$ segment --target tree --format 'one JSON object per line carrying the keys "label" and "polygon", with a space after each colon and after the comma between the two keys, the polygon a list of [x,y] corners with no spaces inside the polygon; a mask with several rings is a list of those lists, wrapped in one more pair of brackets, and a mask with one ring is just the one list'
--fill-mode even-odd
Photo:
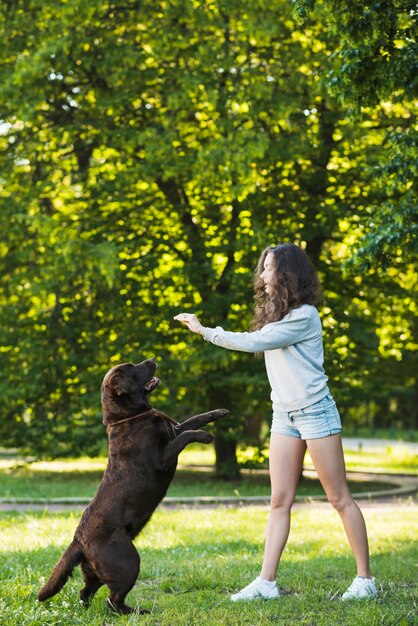
{"label": "tree", "polygon": [[[361,117],[365,107],[378,107],[382,101],[389,108],[401,107],[416,97],[418,91],[416,40],[418,13],[416,3],[409,0],[391,0],[364,2],[348,0],[336,3],[326,0],[291,0],[295,17],[304,22],[317,11],[325,17],[327,26],[338,40],[338,45],[332,52],[335,62],[326,75],[328,90],[342,101],[354,108],[354,114]],[[387,197],[380,207],[373,207],[374,227],[366,233],[355,254],[355,260],[360,268],[376,260],[388,259],[400,253],[410,259],[415,259],[418,248],[417,224],[418,206],[415,181],[417,177],[418,136],[415,113],[409,108],[396,126],[389,126],[384,141],[390,149],[385,151],[385,160],[374,168],[374,175],[379,176],[382,186],[387,188]]]}
{"label": "tree", "polygon": [[[379,347],[396,307],[374,317],[371,312],[396,283],[396,276],[357,275],[357,269],[341,266],[370,223],[370,207],[388,200],[386,186],[369,174],[388,154],[382,138],[411,115],[409,103],[371,108],[354,124],[322,80],[335,66],[331,52],[337,45],[318,19],[299,29],[292,20],[288,1],[215,2],[205,5],[177,0],[171,3],[131,2],[120,5],[110,0],[60,2],[28,0],[0,6],[0,18],[7,32],[8,47],[1,52],[2,154],[2,232],[8,235],[1,248],[2,278],[0,289],[2,332],[0,358],[9,378],[0,397],[4,441],[43,454],[96,453],[102,445],[98,386],[107,368],[118,362],[158,356],[163,382],[155,397],[161,407],[179,419],[194,412],[223,405],[233,410],[229,423],[216,433],[217,471],[237,475],[236,444],[240,440],[250,441],[262,445],[269,415],[268,388],[261,361],[214,348],[170,322],[175,313],[187,308],[202,316],[203,323],[247,330],[251,317],[251,279],[260,250],[280,237],[303,244],[321,273],[326,290],[323,311],[329,367],[343,411],[354,409],[367,404],[372,419],[382,407],[392,422],[410,403],[411,376],[390,360],[384,361],[391,376],[396,368],[398,409],[388,411],[394,395],[381,395]],[[403,286],[395,293],[408,329],[415,319]],[[406,361],[414,350],[407,340],[399,347]],[[407,281],[417,274],[410,267]]]}
{"label": "tree", "polygon": [[[416,297],[415,271],[418,248],[418,213],[417,188],[418,138],[415,113],[407,103],[415,98],[417,93],[417,75],[416,30],[418,14],[416,3],[406,0],[386,0],[382,2],[340,2],[291,0],[295,15],[304,22],[318,9],[326,18],[328,27],[340,41],[333,53],[337,63],[327,75],[327,82],[330,92],[354,109],[354,119],[361,119],[368,107],[377,107],[391,115],[395,111],[402,112],[396,123],[387,124],[382,142],[383,150],[380,162],[366,164],[371,176],[375,177],[381,192],[369,205],[368,214],[373,216],[364,227],[362,236],[357,239],[347,264],[348,271],[371,272],[374,276],[381,273],[381,280],[391,287],[384,291],[391,294],[389,304],[383,308],[379,321],[382,352],[399,361],[397,371],[403,366],[406,371],[416,371],[417,363],[415,338],[418,323],[415,308],[412,303]],[[412,378],[407,386],[411,390],[410,398],[418,398],[418,382]],[[418,415],[415,407],[411,412],[411,427],[417,427]]]}

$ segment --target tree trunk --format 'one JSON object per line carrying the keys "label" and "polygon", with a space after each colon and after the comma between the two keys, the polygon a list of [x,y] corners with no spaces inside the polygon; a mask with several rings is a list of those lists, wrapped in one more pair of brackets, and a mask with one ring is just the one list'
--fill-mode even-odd
{"label": "tree trunk", "polygon": [[237,442],[235,438],[231,438],[231,436],[225,437],[218,431],[215,436],[215,444],[216,462],[215,466],[216,472],[216,476],[224,480],[236,480],[240,478],[240,472],[236,452]]}
{"label": "tree trunk", "polygon": [[[216,477],[225,480],[236,480],[240,478],[240,472],[236,453],[237,441],[234,431],[236,427],[236,418],[230,416],[217,423],[215,430],[215,456],[216,454],[215,467]],[[233,405],[228,392],[228,388],[213,387],[210,385],[208,391],[209,405],[213,407],[224,407],[230,409]]]}

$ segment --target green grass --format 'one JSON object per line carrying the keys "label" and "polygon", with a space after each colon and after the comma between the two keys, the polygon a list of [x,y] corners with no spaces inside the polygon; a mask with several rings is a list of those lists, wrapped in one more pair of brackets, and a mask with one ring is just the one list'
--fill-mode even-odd
{"label": "green grass", "polygon": [[[4,454],[0,461],[0,498],[28,498],[37,499],[60,498],[90,498],[94,495],[107,463],[105,458],[90,459],[86,458],[27,463]],[[214,456],[213,447],[195,445],[190,447],[180,455],[177,473],[167,495],[171,497],[220,496],[227,497],[268,496],[270,492],[270,485],[267,471],[243,470],[242,480],[233,482],[215,480],[213,472]],[[418,457],[410,453],[403,447],[396,447],[376,452],[358,452],[346,451],[347,469],[395,473],[418,473]],[[318,481],[309,476],[305,476],[298,489],[298,496],[312,496],[324,494]],[[353,493],[376,491],[393,485],[353,479],[349,482]],[[239,452],[242,460],[251,459],[252,449]],[[310,459],[308,454],[304,462],[306,467],[310,467]]]}
{"label": "green grass", "polygon": [[418,442],[418,431],[415,429],[403,429],[394,427],[390,428],[372,428],[365,426],[348,427],[345,423],[343,431],[345,437],[358,437],[390,440],[394,440],[400,443],[405,442]]}
{"label": "green grass", "polygon": [[[23,466],[19,468],[0,468],[0,497],[4,499],[31,499],[78,498],[87,499],[93,497],[104,471],[86,468],[75,471],[70,466],[58,471],[54,463],[49,463],[47,469],[41,469],[36,466]],[[241,481],[228,481],[216,480],[212,471],[179,468],[168,492],[168,497],[199,497],[203,496],[230,497],[268,496],[270,492],[268,472],[244,472]],[[385,488],[393,488],[393,483],[358,480],[352,479],[349,485],[354,494],[369,491],[378,491]],[[298,490],[298,496],[309,496],[322,495],[323,491],[319,482],[315,477],[305,476],[300,483]]]}
{"label": "green grass", "polygon": [[[376,450],[354,450],[346,449],[344,452],[347,470],[356,471],[398,474],[418,474],[418,455],[408,450],[408,448],[400,442],[399,443]],[[251,460],[253,452],[252,448],[247,448],[239,453],[239,457],[244,461]],[[308,451],[305,458],[305,467],[311,467],[312,463]],[[267,454],[267,449],[264,454]]]}
{"label": "green grass", "polygon": [[136,542],[142,561],[141,575],[128,597],[128,604],[148,609],[151,615],[122,617],[114,617],[105,608],[106,588],[100,589],[88,611],[79,605],[78,592],[82,584],[79,567],[61,593],[47,603],[39,604],[36,599],[37,592],[65,547],[71,541],[80,513],[0,512],[0,623],[9,626],[109,626],[135,624],[146,626],[254,626],[271,624],[282,626],[412,626],[416,612],[416,581],[418,554],[418,520],[416,506],[411,503],[392,507],[366,507],[364,511],[369,532],[373,572],[377,579],[379,594],[377,601],[342,603],[337,596],[348,586],[355,572],[353,560],[338,515],[327,505],[311,505],[297,508],[293,515],[291,533],[278,576],[282,597],[270,602],[232,603],[228,597],[259,573],[267,511],[267,507],[171,510],[160,507]]}

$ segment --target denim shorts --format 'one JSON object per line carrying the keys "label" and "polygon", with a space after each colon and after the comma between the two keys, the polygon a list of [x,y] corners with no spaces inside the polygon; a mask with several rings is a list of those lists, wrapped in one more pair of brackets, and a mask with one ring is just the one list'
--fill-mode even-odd
{"label": "denim shorts", "polygon": [[322,438],[341,432],[341,423],[340,416],[335,401],[331,395],[327,394],[323,399],[309,406],[288,412],[275,411],[273,417],[271,433],[273,433],[290,436],[304,440]]}

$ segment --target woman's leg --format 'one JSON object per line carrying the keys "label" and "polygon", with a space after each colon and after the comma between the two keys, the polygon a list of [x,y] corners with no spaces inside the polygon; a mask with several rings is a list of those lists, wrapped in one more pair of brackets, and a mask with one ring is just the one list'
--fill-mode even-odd
{"label": "woman's leg", "polygon": [[319,439],[311,439],[307,441],[307,446],[319,478],[329,501],[341,516],[347,537],[355,557],[357,565],[358,575],[370,579],[369,551],[366,527],[362,513],[351,495],[347,484],[345,466],[340,433]]}
{"label": "woman's leg", "polygon": [[290,512],[295,496],[303,465],[303,460],[306,449],[306,443],[300,439],[290,436],[286,436],[272,433],[270,443],[270,459],[269,463],[271,486],[271,508],[266,530],[266,536],[261,577],[266,580],[275,581],[281,555],[288,538],[290,526]]}

